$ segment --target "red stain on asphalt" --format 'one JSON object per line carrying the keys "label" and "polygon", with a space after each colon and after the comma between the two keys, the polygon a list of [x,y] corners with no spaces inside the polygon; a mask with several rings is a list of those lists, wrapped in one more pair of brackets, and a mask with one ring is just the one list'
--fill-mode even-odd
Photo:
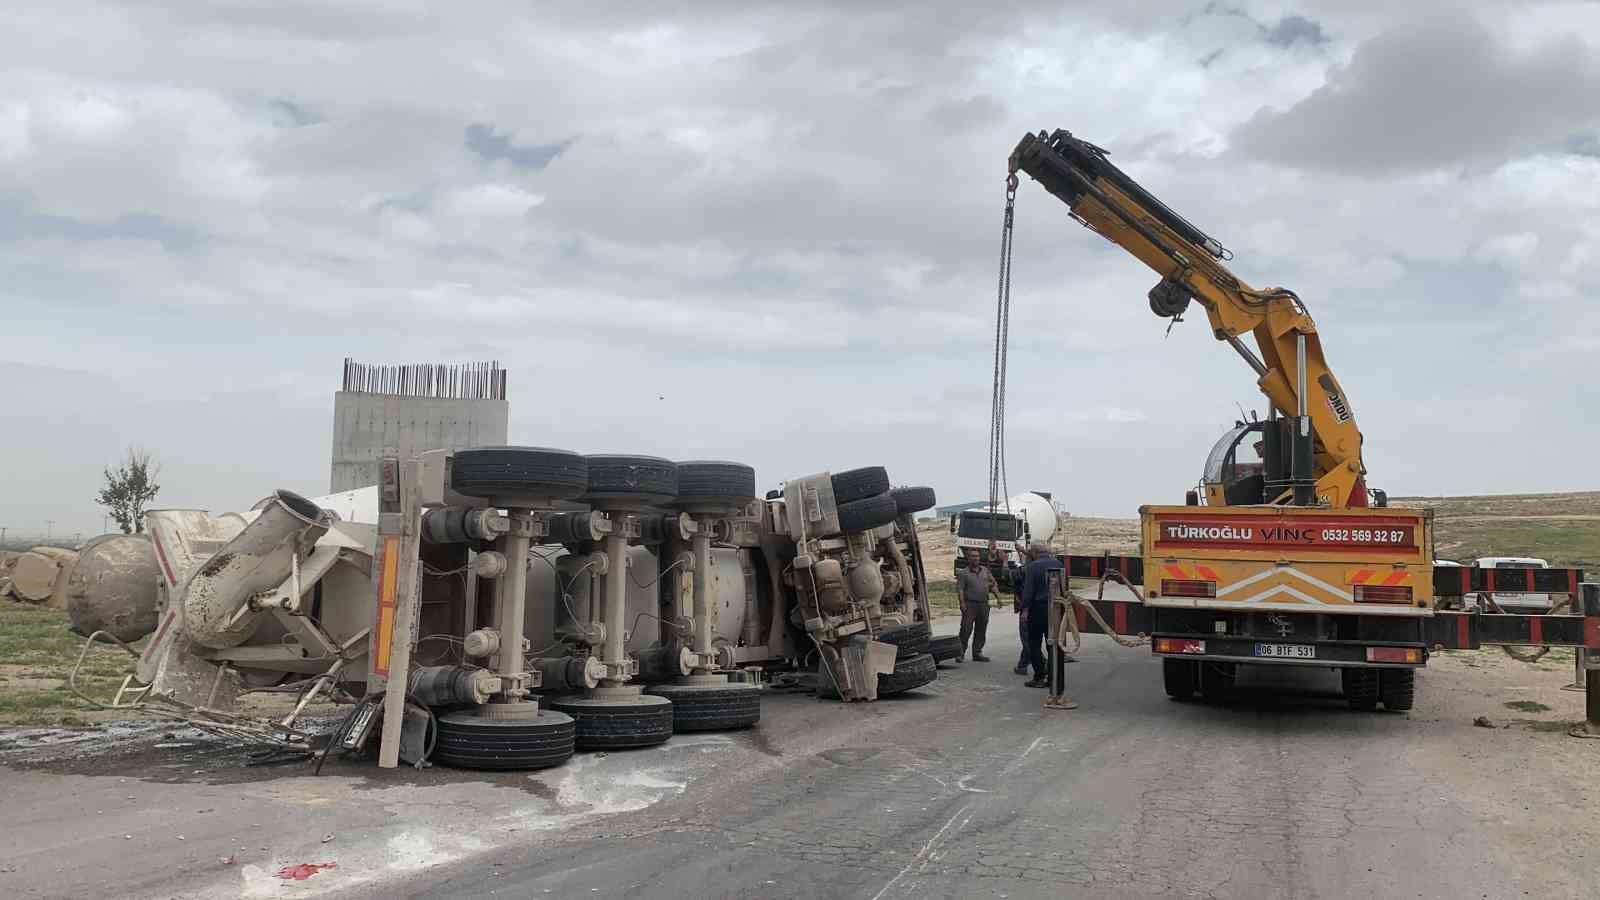
{"label": "red stain on asphalt", "polygon": [[333,862],[325,863],[304,863],[282,867],[276,874],[278,878],[288,880],[306,880],[320,871],[326,869],[332,869],[337,867],[337,863]]}

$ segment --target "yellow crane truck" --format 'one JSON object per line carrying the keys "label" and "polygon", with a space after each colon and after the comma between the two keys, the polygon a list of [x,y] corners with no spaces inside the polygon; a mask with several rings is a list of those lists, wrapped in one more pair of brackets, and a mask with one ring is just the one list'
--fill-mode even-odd
{"label": "yellow crane truck", "polygon": [[[1495,574],[1467,568],[1434,571],[1431,511],[1387,507],[1382,492],[1368,490],[1353,406],[1327,364],[1315,324],[1300,297],[1286,288],[1253,288],[1229,270],[1230,251],[1172,210],[1110,162],[1106,151],[1063,130],[1024,136],[1009,159],[1007,228],[1020,171],[1067,204],[1073,218],[1134,256],[1161,276],[1147,296],[1153,313],[1177,323],[1194,303],[1204,311],[1215,339],[1229,345],[1254,372],[1269,409],[1266,419],[1236,424],[1212,447],[1198,488],[1188,492],[1185,505],[1141,506],[1141,552],[1139,557],[1068,557],[1069,575],[1101,578],[1109,570],[1145,587],[1140,602],[1099,601],[1105,619],[1118,633],[1147,635],[1163,663],[1165,689],[1174,699],[1221,698],[1231,690],[1239,663],[1337,667],[1350,705],[1359,709],[1409,709],[1413,704],[1416,670],[1426,663],[1431,648],[1498,643],[1600,644],[1600,609],[1591,621],[1579,616],[1497,616],[1440,611],[1438,599],[1470,594]],[[1529,570],[1527,590],[1556,588],[1576,596],[1579,570]],[[1085,631],[1091,624],[1080,607],[1076,616]]]}

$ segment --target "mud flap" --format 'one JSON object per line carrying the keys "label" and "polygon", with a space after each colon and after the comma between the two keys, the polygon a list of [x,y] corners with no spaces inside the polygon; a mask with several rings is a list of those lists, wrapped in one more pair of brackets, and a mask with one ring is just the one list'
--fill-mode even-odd
{"label": "mud flap", "polygon": [[149,696],[166,698],[186,707],[203,707],[216,710],[232,710],[242,685],[236,673],[193,655],[186,637],[180,632],[147,649],[139,664],[139,678],[151,685]]}
{"label": "mud flap", "polygon": [[847,700],[877,700],[878,675],[892,674],[899,649],[894,645],[872,640],[865,635],[850,636],[839,652],[840,669],[838,681],[848,683],[839,693]]}

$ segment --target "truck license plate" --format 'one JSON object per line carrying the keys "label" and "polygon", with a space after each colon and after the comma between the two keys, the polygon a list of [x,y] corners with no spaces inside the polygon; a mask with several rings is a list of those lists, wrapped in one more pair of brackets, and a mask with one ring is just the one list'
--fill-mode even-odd
{"label": "truck license plate", "polygon": [[1259,657],[1285,658],[1298,659],[1316,659],[1315,645],[1255,643],[1254,656]]}

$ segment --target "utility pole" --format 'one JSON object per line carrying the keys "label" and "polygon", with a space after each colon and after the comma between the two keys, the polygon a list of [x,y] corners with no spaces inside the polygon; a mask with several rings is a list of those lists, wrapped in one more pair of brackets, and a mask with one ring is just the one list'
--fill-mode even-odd
{"label": "utility pole", "polygon": [[5,535],[8,527],[0,526],[0,549],[2,549],[6,546],[5,539]]}
{"label": "utility pole", "polygon": [[46,519],[46,533],[45,537],[46,543],[50,539],[52,526],[54,521],[50,519]]}

